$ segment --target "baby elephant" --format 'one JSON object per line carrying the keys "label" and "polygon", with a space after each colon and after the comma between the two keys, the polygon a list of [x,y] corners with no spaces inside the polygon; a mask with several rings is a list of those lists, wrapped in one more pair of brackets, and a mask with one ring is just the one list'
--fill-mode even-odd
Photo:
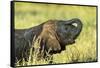
{"label": "baby elephant", "polygon": [[[15,29],[15,49],[16,55],[15,55],[18,60],[22,59],[23,58],[27,58],[29,55],[29,50],[33,47],[35,46],[32,44],[34,44],[33,39],[34,41],[38,39],[40,40],[38,40],[40,44],[40,47],[39,45],[40,49],[41,50],[39,50],[41,54],[41,51],[43,51],[44,55],[43,55],[45,58],[46,54],[45,52],[48,52],[50,54],[60,53],[63,50],[65,50],[65,47],[66,45],[75,43],[75,40],[79,35],[82,29],[82,23],[80,19],[74,18],[70,20],[49,20],[37,26],[26,29]],[[34,52],[34,47],[33,49]],[[35,36],[35,40],[34,38]]]}

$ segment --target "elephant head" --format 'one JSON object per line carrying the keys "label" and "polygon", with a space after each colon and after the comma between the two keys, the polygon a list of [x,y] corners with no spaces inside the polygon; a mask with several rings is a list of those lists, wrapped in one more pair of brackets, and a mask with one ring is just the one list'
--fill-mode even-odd
{"label": "elephant head", "polygon": [[39,36],[40,37],[42,41],[41,40],[42,43],[41,48],[44,47],[47,51],[50,50],[50,53],[57,53],[63,51],[61,50],[65,50],[65,47],[66,45],[75,43],[75,39],[77,38],[80,33],[82,29],[82,21],[81,23],[80,19],[74,18],[75,19],[67,20],[68,21],[62,20],[50,20],[44,23],[42,30]]}
{"label": "elephant head", "polygon": [[70,19],[72,20],[64,21],[59,21],[55,24],[57,24],[57,28],[56,32],[60,39],[60,41],[58,41],[62,44],[60,45],[66,45],[72,43],[74,43],[76,38],[77,38],[80,33],[82,29],[82,24],[80,20],[78,19]]}

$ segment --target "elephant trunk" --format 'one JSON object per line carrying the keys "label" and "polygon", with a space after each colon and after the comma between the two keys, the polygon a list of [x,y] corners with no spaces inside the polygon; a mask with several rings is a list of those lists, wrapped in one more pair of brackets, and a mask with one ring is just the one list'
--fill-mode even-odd
{"label": "elephant trunk", "polygon": [[75,40],[80,33],[82,29],[83,24],[82,23],[80,19],[74,18],[76,19],[71,19],[69,22],[70,24],[75,26],[76,27],[73,32],[75,36],[74,37]]}
{"label": "elephant trunk", "polygon": [[78,19],[76,19],[75,22],[77,25],[75,35],[76,35],[75,38],[79,35],[82,29],[82,22]]}

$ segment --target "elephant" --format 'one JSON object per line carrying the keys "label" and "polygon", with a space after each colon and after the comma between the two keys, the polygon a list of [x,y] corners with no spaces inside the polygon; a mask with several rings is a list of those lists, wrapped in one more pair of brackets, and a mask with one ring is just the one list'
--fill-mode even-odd
{"label": "elephant", "polygon": [[[41,24],[40,25],[25,29],[15,29],[15,56],[17,59],[18,60],[19,60],[23,58],[27,58],[29,55],[29,50],[35,45],[31,45],[34,44],[33,41],[34,36],[35,37],[34,41],[35,40],[39,39],[40,43],[40,50],[39,50],[40,52],[44,49],[43,53],[44,52],[45,54],[45,51],[49,52],[49,54],[54,54],[59,53],[64,50],[65,50],[65,46],[70,45],[75,43],[75,39],[77,39],[77,38],[80,34],[82,30],[83,25],[80,19],[76,18],[72,18],[74,19],[66,20],[49,20]],[[46,56],[46,54],[42,55],[45,56]],[[33,50],[34,52],[34,47]]]}

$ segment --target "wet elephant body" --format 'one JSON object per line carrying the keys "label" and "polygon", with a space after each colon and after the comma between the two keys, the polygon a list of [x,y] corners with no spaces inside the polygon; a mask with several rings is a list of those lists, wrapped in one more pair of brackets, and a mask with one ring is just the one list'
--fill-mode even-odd
{"label": "wet elephant body", "polygon": [[80,19],[74,18],[75,19],[67,20],[49,20],[37,26],[26,29],[15,29],[15,47],[16,57],[18,60],[23,58],[27,58],[29,55],[29,53],[28,53],[30,49],[31,47],[32,49],[33,40],[34,36],[36,41],[39,37],[40,39],[40,51],[41,51],[43,47],[44,51],[48,51],[47,52],[49,51],[50,54],[60,53],[63,50],[65,50],[65,46],[71,44],[75,43],[75,40],[79,35],[82,29],[82,25],[83,26],[81,21]]}

